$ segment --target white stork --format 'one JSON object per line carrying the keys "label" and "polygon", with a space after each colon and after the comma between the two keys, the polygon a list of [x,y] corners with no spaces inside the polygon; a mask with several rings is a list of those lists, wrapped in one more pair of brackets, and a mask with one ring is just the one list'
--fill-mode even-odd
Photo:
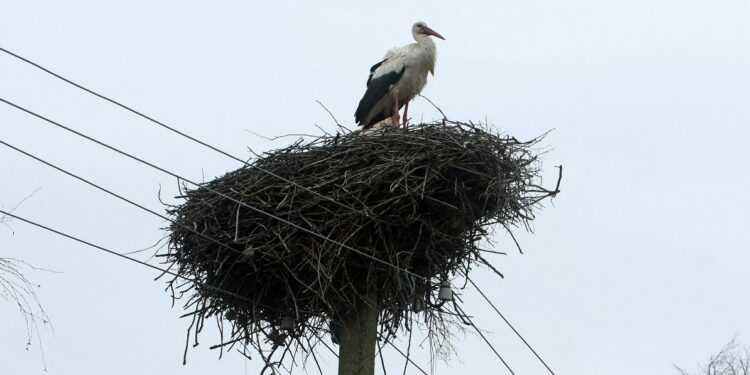
{"label": "white stork", "polygon": [[381,61],[371,67],[369,77],[367,81],[367,89],[359,104],[355,114],[355,121],[366,130],[386,118],[391,118],[391,124],[395,127],[399,127],[399,111],[401,107],[405,106],[403,118],[404,126],[407,121],[408,102],[421,92],[427,81],[428,72],[434,75],[434,68],[436,60],[436,47],[429,35],[445,40],[440,34],[430,28],[423,22],[417,22],[412,27],[412,34],[416,42],[408,45],[389,50]]}

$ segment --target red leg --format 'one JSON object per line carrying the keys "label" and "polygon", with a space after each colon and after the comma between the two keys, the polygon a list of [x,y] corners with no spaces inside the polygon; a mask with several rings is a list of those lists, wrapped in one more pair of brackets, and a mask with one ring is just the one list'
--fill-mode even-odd
{"label": "red leg", "polygon": [[398,127],[399,125],[400,120],[399,111],[399,104],[398,97],[394,97],[394,112],[392,116],[392,126],[394,127]]}
{"label": "red leg", "polygon": [[408,120],[409,120],[407,115],[408,111],[408,106],[409,102],[408,100],[405,104],[405,107],[403,117],[403,124],[404,128],[406,128]]}

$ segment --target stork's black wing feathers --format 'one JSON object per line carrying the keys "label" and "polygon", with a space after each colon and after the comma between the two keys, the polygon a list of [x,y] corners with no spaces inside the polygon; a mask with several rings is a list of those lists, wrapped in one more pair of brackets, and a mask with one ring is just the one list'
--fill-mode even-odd
{"label": "stork's black wing feathers", "polygon": [[[379,76],[373,79],[371,74],[368,80],[367,90],[361,100],[355,113],[355,121],[360,125],[366,128],[386,118],[390,117],[393,113],[393,108],[385,108],[382,112],[377,114],[366,123],[364,122],[366,117],[383,96],[387,94],[390,87],[398,81],[405,71],[405,67],[397,71],[393,71]],[[383,61],[372,67],[371,72],[381,65]]]}
{"label": "stork's black wing feathers", "polygon": [[383,64],[383,63],[388,60],[386,59],[383,60],[373,65],[370,69],[370,74],[368,77],[367,84],[365,85],[369,86],[372,78],[372,76],[375,70]]}

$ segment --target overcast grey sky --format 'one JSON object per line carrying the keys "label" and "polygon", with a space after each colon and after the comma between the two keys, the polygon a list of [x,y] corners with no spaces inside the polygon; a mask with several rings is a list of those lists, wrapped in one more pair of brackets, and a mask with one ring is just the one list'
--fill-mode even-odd
{"label": "overcast grey sky", "polygon": [[[314,100],[321,100],[343,122],[350,125],[370,67],[391,47],[411,42],[410,24],[422,19],[448,39],[438,42],[437,70],[424,92],[454,120],[487,120],[517,138],[529,138],[554,128],[546,139],[545,182],[553,184],[557,163],[566,166],[561,195],[540,213],[533,234],[518,234],[526,255],[517,254],[506,236],[498,236],[497,249],[510,255],[495,258],[506,279],[478,270],[476,279],[558,374],[670,374],[672,362],[688,366],[720,348],[735,332],[750,343],[750,303],[748,287],[750,199],[747,194],[750,129],[750,4],[747,0],[515,1],[413,2],[246,2],[128,1],[1,1],[0,6],[0,44],[232,153],[242,155],[284,145],[284,141],[273,143],[248,134],[320,133],[315,124],[329,130],[336,126]],[[257,373],[259,362],[247,362],[233,352],[218,361],[218,352],[207,349],[217,337],[210,326],[199,347],[190,349],[187,367],[181,363],[187,321],[181,318],[154,272],[15,221],[15,235],[0,226],[0,256],[17,257],[64,273],[29,272],[56,330],[42,332],[50,374],[236,374]],[[0,53],[0,97],[11,100],[191,178],[211,178],[238,167],[237,163],[169,133]],[[0,203],[8,208],[38,187],[43,188],[16,212],[121,252],[147,247],[163,236],[161,221],[0,146]],[[178,190],[172,179],[53,128],[0,103],[0,138],[66,167],[156,210],[159,187],[169,202]],[[465,307],[518,374],[545,374],[544,369],[477,294],[467,291]],[[43,367],[37,346],[26,352],[22,318],[11,304],[0,301],[0,371],[4,374],[40,374]],[[478,337],[469,335],[457,341],[458,356],[436,366],[436,373],[503,374],[502,366]],[[420,98],[409,108],[413,118],[431,120],[438,114]],[[389,373],[400,371],[401,357],[388,354]],[[428,369],[425,349],[414,358]],[[327,357],[328,374],[334,372],[335,359]]]}

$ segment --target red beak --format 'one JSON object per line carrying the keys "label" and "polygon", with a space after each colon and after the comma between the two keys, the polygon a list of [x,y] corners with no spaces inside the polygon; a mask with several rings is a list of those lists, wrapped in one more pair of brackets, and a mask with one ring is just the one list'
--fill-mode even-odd
{"label": "red beak", "polygon": [[424,27],[425,33],[426,35],[430,35],[436,37],[440,39],[445,40],[445,38],[441,35],[435,31],[428,27]]}

